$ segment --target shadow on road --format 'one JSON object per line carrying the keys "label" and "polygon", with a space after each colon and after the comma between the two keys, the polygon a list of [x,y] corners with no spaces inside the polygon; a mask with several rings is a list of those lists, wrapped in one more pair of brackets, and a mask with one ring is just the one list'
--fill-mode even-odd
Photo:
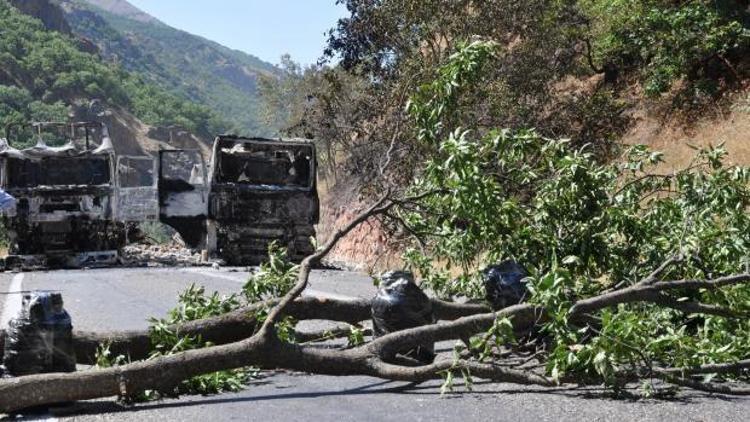
{"label": "shadow on road", "polygon": [[[177,408],[186,408],[198,406],[280,400],[312,399],[335,396],[383,395],[390,394],[428,396],[450,400],[463,398],[468,395],[550,395],[587,400],[616,401],[639,401],[656,405],[668,401],[674,403],[689,404],[697,400],[708,398],[732,402],[741,398],[688,391],[682,392],[674,396],[657,399],[637,399],[637,386],[628,394],[615,397],[611,392],[601,387],[562,387],[558,388],[526,387],[488,382],[478,382],[473,384],[471,392],[462,385],[457,386],[455,391],[440,395],[439,384],[433,383],[421,384],[390,381],[376,381],[354,388],[332,390],[298,391],[287,393],[250,395],[254,386],[250,385],[243,393],[212,396],[196,397],[187,396],[180,399],[172,399],[129,406],[110,401],[101,401],[81,402],[66,408],[55,409],[51,412],[56,416],[92,415],[123,412],[129,413]],[[278,385],[274,388],[295,388]]]}

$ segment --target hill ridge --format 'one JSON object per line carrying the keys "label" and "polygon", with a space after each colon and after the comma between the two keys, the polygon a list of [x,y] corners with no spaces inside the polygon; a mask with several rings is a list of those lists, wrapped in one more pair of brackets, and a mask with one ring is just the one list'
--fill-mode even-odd
{"label": "hill ridge", "polygon": [[181,29],[175,28],[142,11],[124,0],[56,0],[62,7],[74,34],[89,40],[97,46],[105,60],[119,64],[128,70],[141,74],[149,81],[187,100],[208,106],[221,118],[230,123],[230,131],[248,135],[277,135],[279,128],[267,124],[261,116],[259,95],[257,89],[258,79],[262,77],[275,77],[281,73],[276,66],[248,53],[227,47],[217,42]]}

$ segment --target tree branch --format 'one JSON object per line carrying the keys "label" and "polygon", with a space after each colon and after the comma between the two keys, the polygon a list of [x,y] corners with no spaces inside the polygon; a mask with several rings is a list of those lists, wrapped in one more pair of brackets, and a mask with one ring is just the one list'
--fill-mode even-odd
{"label": "tree branch", "polygon": [[[390,379],[420,381],[437,377],[441,371],[466,369],[479,378],[525,384],[553,385],[552,381],[528,370],[512,369],[505,366],[460,360],[455,362],[442,360],[426,366],[406,367],[384,362],[401,351],[422,344],[455,339],[464,339],[488,330],[498,318],[509,318],[516,332],[526,331],[549,320],[544,307],[527,304],[519,304],[498,311],[467,316],[463,315],[486,310],[483,306],[454,304],[437,302],[436,312],[460,318],[453,321],[424,326],[388,334],[362,346],[346,350],[334,350],[281,342],[275,335],[274,326],[283,315],[295,314],[304,317],[327,315],[331,319],[368,319],[369,307],[367,301],[338,301],[299,297],[307,284],[311,266],[332,249],[336,242],[353,228],[373,215],[384,212],[396,204],[386,195],[341,230],[323,247],[303,261],[297,284],[285,297],[277,302],[259,331],[251,337],[228,344],[193,350],[111,368],[64,374],[45,374],[0,380],[0,412],[8,412],[32,406],[116,395],[128,395],[148,389],[164,390],[196,375],[252,365],[268,368],[283,368],[330,375],[367,375]],[[571,309],[569,318],[572,323],[589,324],[593,312],[622,303],[643,302],[660,303],[690,311],[722,313],[721,309],[698,303],[677,302],[662,292],[678,289],[720,288],[750,281],[750,274],[740,274],[708,280],[679,280],[637,284],[627,288],[580,300]],[[684,378],[685,374],[730,372],[746,369],[750,362],[743,361],[729,364],[717,364],[685,369],[670,368],[655,370],[656,374],[677,384],[681,383],[699,389],[710,389],[730,394],[743,394],[746,390],[695,382]],[[224,340],[240,335],[246,336],[258,325],[246,308],[215,319],[198,321],[176,327],[182,336],[194,330],[204,336],[208,327],[218,324],[222,317],[224,324],[240,324]],[[350,305],[350,314],[343,318],[335,311]]]}
{"label": "tree branch", "polygon": [[653,295],[663,291],[685,289],[692,290],[704,288],[716,288],[750,282],[750,274],[739,274],[708,280],[680,280],[656,282],[649,284],[643,284],[640,282],[630,287],[623,289],[610,292],[590,298],[579,300],[570,310],[570,315],[578,315],[589,314],[601,309],[623,303],[646,302],[655,302],[660,298]]}
{"label": "tree branch", "polygon": [[[168,329],[182,336],[200,336],[205,341],[220,345],[240,341],[250,337],[258,330],[257,312],[277,304],[279,300],[275,299],[244,307],[220,316],[169,326]],[[73,343],[78,364],[94,365],[96,361],[95,357],[97,349],[100,345],[108,344],[110,352],[115,356],[122,355],[134,360],[148,359],[152,349],[148,330],[117,331],[96,333],[87,331],[76,330],[73,334]],[[299,320],[324,320],[342,322],[353,325],[371,318],[371,301],[363,299],[353,299],[347,300],[304,296],[296,299],[288,307],[285,314]],[[452,320],[471,315],[490,312],[489,308],[480,304],[461,304],[432,299],[433,311],[439,320]],[[4,350],[5,331],[0,330],[0,360]]]}
{"label": "tree branch", "polygon": [[750,359],[746,359],[731,363],[707,364],[692,368],[656,368],[655,372],[666,375],[676,375],[683,376],[699,374],[713,374],[740,373],[741,371],[750,369]]}
{"label": "tree branch", "polygon": [[337,243],[353,229],[371,217],[378,214],[386,211],[395,204],[393,202],[387,203],[390,195],[390,189],[385,194],[371,206],[352,220],[344,227],[336,231],[332,237],[323,247],[318,249],[315,253],[305,258],[302,262],[300,266],[297,282],[294,286],[269,313],[259,332],[262,336],[266,337],[275,336],[274,327],[281,319],[285,310],[290,304],[294,300],[299,297],[307,286],[310,273],[312,266],[317,263],[326,255],[330,252]]}
{"label": "tree branch", "polygon": [[750,388],[746,387],[737,387],[727,384],[720,384],[707,382],[703,382],[672,376],[658,376],[663,379],[663,380],[673,384],[690,388],[701,391],[731,395],[750,395]]}

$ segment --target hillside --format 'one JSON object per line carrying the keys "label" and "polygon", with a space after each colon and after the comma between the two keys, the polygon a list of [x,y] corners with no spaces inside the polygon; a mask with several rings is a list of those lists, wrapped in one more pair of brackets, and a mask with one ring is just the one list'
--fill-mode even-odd
{"label": "hillside", "polygon": [[64,14],[60,8],[56,7],[47,0],[10,0],[10,4],[25,14],[35,17],[41,21],[47,29],[57,31],[68,35],[72,35],[72,30],[68,24]]}
{"label": "hillside", "polygon": [[[50,19],[46,23],[22,13],[5,0],[0,0],[0,123],[2,128],[11,123],[27,123],[31,121],[64,121],[70,118],[89,119],[88,106],[94,99],[104,106],[105,120],[110,126],[117,148],[126,153],[140,153],[156,149],[160,143],[170,138],[159,134],[158,126],[179,126],[198,135],[197,137],[187,134],[178,138],[190,138],[181,146],[203,147],[211,136],[225,127],[209,109],[183,100],[148,82],[138,75],[101,60],[99,56],[83,50],[79,40],[56,30],[49,30],[46,25],[54,27],[60,23]],[[52,17],[56,16],[53,5],[47,0],[35,0],[27,12]],[[27,7],[31,2],[23,2]]]}
{"label": "hillside", "polygon": [[[458,149],[451,135],[468,129],[466,148],[476,144],[483,134],[528,129],[551,139],[567,139],[573,147],[591,152],[598,162],[616,162],[622,158],[623,145],[642,144],[665,152],[665,162],[655,169],[660,174],[690,166],[695,154],[694,146],[725,144],[730,164],[750,164],[748,145],[750,65],[750,3],[746,0],[672,2],[651,0],[582,0],[561,2],[497,0],[474,2],[395,0],[378,1],[345,0],[351,14],[339,21],[331,33],[325,55],[338,60],[333,68],[302,71],[288,65],[290,77],[279,80],[269,89],[280,108],[273,115],[287,117],[287,132],[316,140],[322,152],[321,163],[330,184],[319,234],[333,233],[356,213],[356,204],[365,205],[388,187],[397,190],[423,179],[426,161],[445,152],[446,146],[426,143],[423,138],[433,136]],[[438,115],[453,105],[454,111],[432,131],[418,125],[438,119],[412,106],[442,73],[456,75],[460,66],[442,69],[456,51],[481,39],[496,43],[490,60],[475,79],[450,81],[445,91],[462,82],[468,89],[435,109]],[[382,245],[383,231],[372,225],[340,245],[333,259],[361,263],[384,262],[373,250],[390,249]],[[494,158],[478,167],[485,178],[505,177],[503,168],[495,168]],[[465,229],[473,217],[445,224]],[[421,248],[410,239],[404,244]],[[394,227],[405,225],[395,220]]]}
{"label": "hillside", "polygon": [[216,43],[171,27],[146,14],[123,0],[58,0],[74,33],[93,42],[107,61],[119,64],[127,70],[141,74],[151,82],[187,100],[208,106],[224,120],[231,123],[231,131],[254,135],[271,135],[276,133],[278,128],[266,126],[260,119],[257,81],[260,75],[275,75],[279,70],[272,65],[250,55],[224,47]]}
{"label": "hillside", "polygon": [[85,0],[89,3],[99,8],[115,15],[134,20],[149,23],[155,23],[159,21],[126,1],[122,0]]}
{"label": "hillside", "polygon": [[750,143],[747,138],[750,133],[750,89],[733,96],[730,107],[716,108],[706,113],[700,118],[687,123],[677,118],[661,119],[648,113],[643,109],[634,113],[636,122],[620,140],[624,144],[629,145],[641,143],[649,146],[654,149],[665,153],[665,162],[659,166],[659,171],[669,173],[689,166],[695,155],[695,147],[723,144],[729,153],[727,160],[730,164],[749,166],[750,162]]}

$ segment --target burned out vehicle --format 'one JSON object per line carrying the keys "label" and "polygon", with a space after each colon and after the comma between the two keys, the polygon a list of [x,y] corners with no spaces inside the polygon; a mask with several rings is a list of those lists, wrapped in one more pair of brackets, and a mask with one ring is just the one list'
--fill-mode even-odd
{"label": "burned out vehicle", "polygon": [[[207,250],[208,255],[236,265],[255,264],[267,257],[268,247],[273,241],[288,249],[290,258],[300,259],[314,250],[310,239],[315,235],[314,225],[318,222],[319,204],[316,187],[316,160],[314,144],[300,140],[276,140],[219,136],[214,143],[210,166],[206,165],[199,150],[160,150],[157,158],[142,156],[125,156],[117,154],[104,124],[92,122],[73,123],[38,123],[23,127],[5,129],[7,137],[0,139],[0,187],[16,199],[15,208],[1,212],[11,246],[5,266],[61,266],[76,267],[116,263],[119,250],[128,243],[130,234],[137,234],[136,223],[158,220],[176,229],[189,247]],[[24,138],[33,140],[34,146],[18,149],[7,139]]]}
{"label": "burned out vehicle", "polygon": [[[25,126],[13,126],[6,128],[6,138],[0,139],[0,187],[16,199],[15,208],[2,212],[10,246],[6,264],[11,265],[17,260],[22,264],[45,266],[84,266],[116,262],[118,249],[127,243],[128,223],[157,219],[157,202],[154,159],[147,157],[117,156],[106,126],[97,122],[76,123],[36,123]],[[34,142],[33,146],[19,149],[15,147],[17,141],[25,138]]]}
{"label": "burned out vehicle", "polygon": [[188,244],[194,247],[205,247],[210,255],[220,258],[233,265],[257,264],[266,258],[269,245],[274,242],[287,249],[291,258],[298,260],[314,251],[311,239],[315,234],[314,226],[319,219],[319,203],[316,185],[316,151],[313,143],[303,140],[275,140],[259,138],[246,138],[226,135],[217,137],[213,145],[210,167],[204,164],[198,151],[179,150],[175,151],[160,151],[159,196],[161,221],[174,227]]}

